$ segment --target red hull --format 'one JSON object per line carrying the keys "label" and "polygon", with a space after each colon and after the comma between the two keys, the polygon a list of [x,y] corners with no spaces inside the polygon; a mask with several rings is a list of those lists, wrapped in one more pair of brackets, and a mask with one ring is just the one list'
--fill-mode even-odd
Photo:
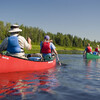
{"label": "red hull", "polygon": [[55,67],[56,65],[56,58],[52,61],[43,62],[35,61],[31,61],[27,60],[14,57],[2,55],[0,53],[0,73],[16,72],[25,71],[37,71],[44,70]]}

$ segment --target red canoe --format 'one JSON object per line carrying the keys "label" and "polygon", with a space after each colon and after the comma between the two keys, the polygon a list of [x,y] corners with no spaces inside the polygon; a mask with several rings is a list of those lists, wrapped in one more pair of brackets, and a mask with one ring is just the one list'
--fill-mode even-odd
{"label": "red canoe", "polygon": [[23,59],[16,57],[8,56],[0,54],[0,73],[16,72],[25,71],[37,71],[44,70],[55,67],[56,65],[56,58],[55,58],[51,61],[32,61],[24,59]]}

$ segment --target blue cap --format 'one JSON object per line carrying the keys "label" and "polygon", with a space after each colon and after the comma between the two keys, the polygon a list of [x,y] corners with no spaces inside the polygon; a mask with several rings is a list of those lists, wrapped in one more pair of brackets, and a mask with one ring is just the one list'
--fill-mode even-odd
{"label": "blue cap", "polygon": [[49,40],[51,38],[47,35],[43,38]]}

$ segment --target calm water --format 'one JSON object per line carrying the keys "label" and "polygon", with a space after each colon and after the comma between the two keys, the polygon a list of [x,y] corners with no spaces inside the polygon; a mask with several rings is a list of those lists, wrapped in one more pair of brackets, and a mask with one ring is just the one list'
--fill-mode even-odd
{"label": "calm water", "polygon": [[62,63],[67,64],[66,66],[58,66],[55,68],[42,72],[26,72],[14,73],[4,74],[0,74],[0,100],[100,100],[100,59],[95,60],[87,60],[83,59],[82,55],[78,55],[76,54],[72,55],[64,54],[60,54],[59,57]]}

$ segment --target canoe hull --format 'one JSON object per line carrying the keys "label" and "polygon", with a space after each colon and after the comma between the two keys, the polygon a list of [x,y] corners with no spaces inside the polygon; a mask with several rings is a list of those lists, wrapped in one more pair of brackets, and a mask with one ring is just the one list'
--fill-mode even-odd
{"label": "canoe hull", "polygon": [[100,56],[99,55],[89,54],[91,53],[86,53],[85,58],[88,59],[100,59]]}
{"label": "canoe hull", "polygon": [[0,53],[0,73],[16,72],[25,71],[36,71],[45,70],[56,66],[56,57],[54,60],[50,61],[43,62],[39,61],[31,61],[23,59],[22,59],[15,57],[8,56],[2,55]]}

